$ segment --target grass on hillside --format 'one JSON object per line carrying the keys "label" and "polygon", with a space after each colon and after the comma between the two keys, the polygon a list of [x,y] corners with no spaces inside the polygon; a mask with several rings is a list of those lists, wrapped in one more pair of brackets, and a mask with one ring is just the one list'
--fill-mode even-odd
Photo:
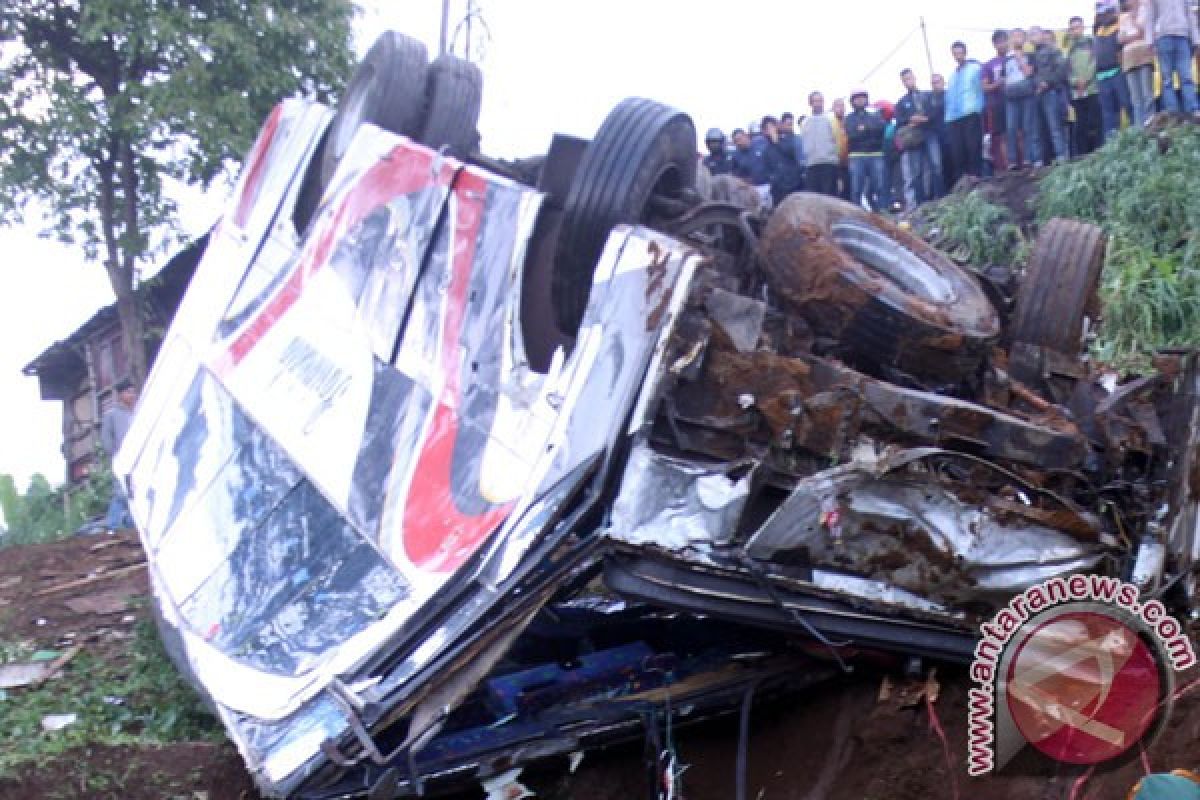
{"label": "grass on hillside", "polygon": [[[177,742],[222,741],[220,724],[204,707],[195,692],[185,684],[167,658],[152,623],[144,619],[136,625],[134,638],[118,657],[98,658],[85,649],[67,664],[62,673],[38,687],[7,689],[0,701],[0,736],[6,743],[0,750],[0,779],[11,777],[22,768],[51,760],[75,748],[91,745],[159,745]],[[28,660],[35,648],[29,643],[0,643],[0,663]],[[77,714],[77,721],[59,731],[49,732],[42,730],[42,719],[49,714]]]}
{"label": "grass on hillside", "polygon": [[1110,236],[1101,289],[1105,312],[1094,353],[1102,360],[1120,366],[1143,366],[1147,355],[1157,349],[1200,346],[1200,172],[1200,126],[1185,125],[1157,134],[1127,129],[1095,155],[1052,170],[1041,182],[1037,213],[1041,221],[1057,216],[1076,218],[1100,225]]}
{"label": "grass on hillside", "polygon": [[[1058,216],[1096,223],[1110,236],[1100,290],[1104,313],[1091,353],[1100,361],[1121,369],[1140,370],[1148,366],[1150,354],[1159,349],[1200,347],[1200,190],[1200,126],[1186,124],[1155,133],[1129,128],[1091,156],[1050,169],[1040,176],[1036,204],[1039,223]],[[959,261],[975,266],[1000,265],[1023,266],[1029,255],[1034,231],[1021,231],[1006,208],[987,201],[979,191],[952,195],[921,210],[916,227],[929,241]]]}
{"label": "grass on hillside", "polygon": [[922,207],[917,220],[917,229],[929,242],[958,262],[978,267],[1022,265],[1028,257],[1029,245],[1024,234],[1005,207],[990,202],[977,192],[971,192],[964,195],[951,195],[935,203]]}

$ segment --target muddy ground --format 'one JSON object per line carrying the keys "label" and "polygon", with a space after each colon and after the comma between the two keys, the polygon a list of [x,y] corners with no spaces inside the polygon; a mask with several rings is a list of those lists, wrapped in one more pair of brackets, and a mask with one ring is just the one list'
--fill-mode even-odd
{"label": "muddy ground", "polygon": [[[941,667],[937,675],[939,693],[932,720],[924,702],[913,703],[917,683],[893,675],[890,699],[880,701],[881,674],[860,674],[796,696],[759,702],[751,716],[746,791],[747,800],[997,800],[1122,799],[1146,768],[1140,759],[1105,774],[1086,775],[1081,769],[1034,760],[1002,776],[976,780],[965,775],[967,681],[963,671]],[[135,535],[80,537],[50,544],[0,550],[0,642],[28,641],[46,649],[82,644],[89,653],[120,663],[138,622],[145,614],[146,574]],[[238,755],[229,744],[187,742],[158,747],[92,747],[74,750],[0,781],[0,800],[35,798],[186,798],[190,800],[247,800],[258,797]],[[542,798],[590,800],[632,800],[651,797],[642,742],[588,754],[576,773],[529,773],[524,782]],[[675,731],[677,762],[684,767],[681,795],[689,800],[730,800],[734,797],[738,726],[735,716],[702,725]],[[1152,770],[1200,769],[1200,689],[1182,696],[1167,728],[1144,761]],[[68,664],[55,681],[88,681]],[[1200,677],[1195,672],[1182,677],[1180,687]]]}
{"label": "muddy ground", "polygon": [[990,178],[963,177],[954,190],[955,194],[965,194],[976,191],[988,202],[1007,208],[1014,223],[1021,227],[1027,233],[1033,229],[1036,216],[1036,206],[1039,180],[1050,170],[1044,168],[1029,168],[999,174]]}
{"label": "muddy ground", "polygon": [[[121,665],[135,638],[135,627],[146,620],[148,585],[142,549],[135,534],[130,533],[113,536],[77,537],[49,544],[0,549],[0,643],[31,642],[36,648],[64,651],[78,644],[86,654],[106,662]],[[25,800],[32,798],[108,798],[126,800],[146,800],[177,797],[192,800],[236,800],[258,796],[233,746],[208,742],[186,742],[160,746],[98,746],[74,750],[0,780],[0,799]],[[77,658],[46,684],[89,681],[89,673],[79,667]],[[17,700],[22,689],[11,689],[0,703]],[[0,742],[10,733],[0,730]]]}

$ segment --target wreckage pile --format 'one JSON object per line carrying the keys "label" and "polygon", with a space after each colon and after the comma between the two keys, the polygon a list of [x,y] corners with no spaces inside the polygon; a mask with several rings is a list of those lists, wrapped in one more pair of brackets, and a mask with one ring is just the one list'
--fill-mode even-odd
{"label": "wreckage pile", "polygon": [[1085,570],[1141,579],[1145,591],[1157,591],[1160,569],[1135,560],[1164,557],[1171,511],[1186,504],[1193,457],[1187,443],[1193,397],[1194,362],[1182,353],[1159,355],[1159,372],[1121,384],[1082,356],[1084,326],[1097,320],[1095,294],[1105,249],[1105,236],[1094,226],[1058,219],[1045,224],[1007,320],[988,299],[1006,290],[956,265],[904,230],[838,200],[795,194],[768,220],[758,252],[763,272],[734,277],[717,269],[698,285],[675,335],[675,384],[663,405],[654,443],[664,451],[703,454],[748,486],[739,517],[766,523],[759,528],[728,518],[718,540],[744,555],[777,566],[787,563],[839,571],[898,587],[954,610],[982,609],[1048,577]]}

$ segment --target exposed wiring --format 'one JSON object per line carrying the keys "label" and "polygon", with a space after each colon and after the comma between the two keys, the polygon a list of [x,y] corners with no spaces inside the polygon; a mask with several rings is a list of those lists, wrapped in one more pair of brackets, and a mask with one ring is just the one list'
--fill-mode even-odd
{"label": "exposed wiring", "polygon": [[951,778],[952,800],[960,800],[960,791],[957,774],[955,771],[948,738],[936,712],[933,700],[927,692],[924,697],[929,718],[929,725],[941,741],[948,774]]}
{"label": "exposed wiring", "polygon": [[1068,800],[1078,800],[1082,791],[1094,773],[1095,767],[1091,766],[1073,783]]}
{"label": "exposed wiring", "polygon": [[783,599],[775,590],[768,576],[763,568],[751,559],[745,558],[740,562],[750,573],[756,582],[778,609],[799,625],[812,637],[825,646],[827,650],[843,672],[848,674],[853,672],[853,668],[847,664],[838,652],[837,648],[850,646],[851,642],[833,642],[813,626],[799,611],[785,603]]}
{"label": "exposed wiring", "polygon": [[738,748],[736,758],[735,789],[736,800],[746,800],[746,782],[748,759],[748,746],[750,715],[754,696],[758,684],[756,680],[749,684],[745,691],[740,712]]}

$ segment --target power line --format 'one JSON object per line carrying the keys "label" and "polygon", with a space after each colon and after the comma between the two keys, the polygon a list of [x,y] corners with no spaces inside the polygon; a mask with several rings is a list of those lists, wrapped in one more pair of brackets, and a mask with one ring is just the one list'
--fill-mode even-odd
{"label": "power line", "polygon": [[860,81],[860,83],[866,83],[885,66],[889,63],[892,58],[906,45],[913,36],[922,29],[919,25],[907,33],[893,49],[885,56],[883,60],[868,72]]}
{"label": "power line", "polygon": [[[985,28],[934,24],[929,26],[931,28],[944,31],[973,33],[986,34],[991,34],[998,28]],[[1001,28],[1007,31],[1008,28]]]}
{"label": "power line", "polygon": [[932,56],[929,43],[928,33],[926,25],[925,19],[922,15],[920,19],[920,24],[928,65],[930,76],[934,72]]}

